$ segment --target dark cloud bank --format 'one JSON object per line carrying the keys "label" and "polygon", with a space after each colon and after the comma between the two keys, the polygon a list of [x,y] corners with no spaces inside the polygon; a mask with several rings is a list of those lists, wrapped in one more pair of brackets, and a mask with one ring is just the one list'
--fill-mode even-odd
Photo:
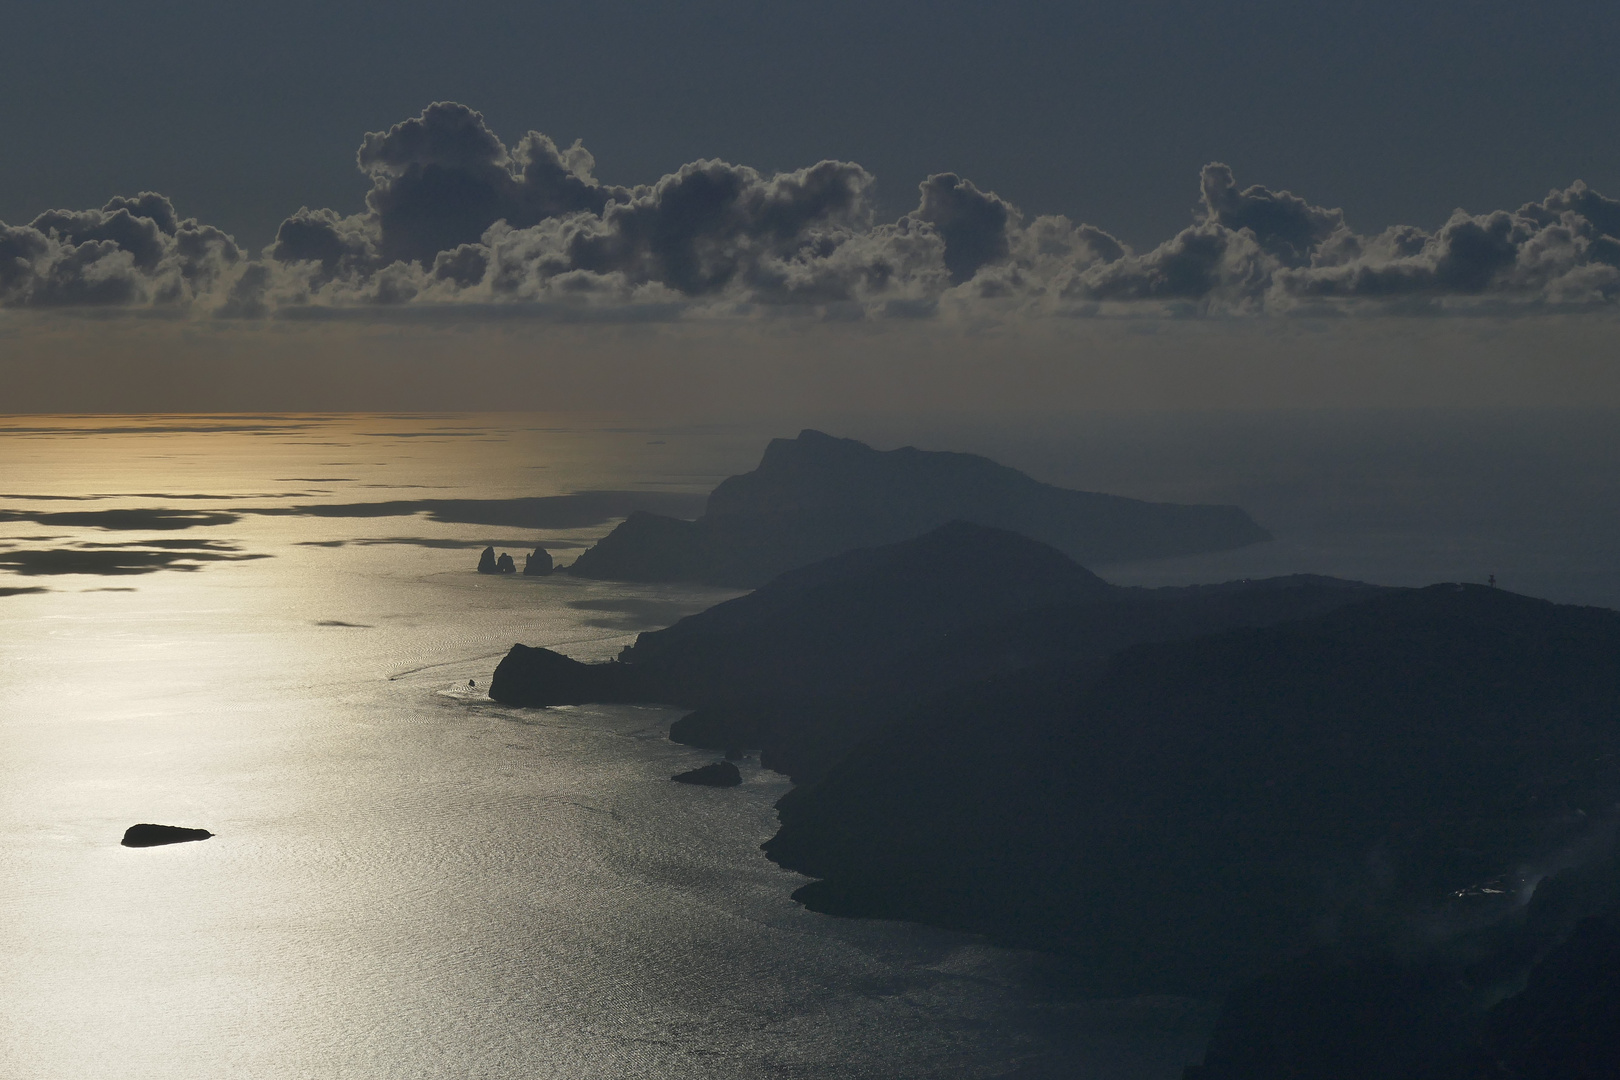
{"label": "dark cloud bank", "polygon": [[490,318],[512,315],[581,319],[752,318],[782,312],[841,319],[969,315],[1079,316],[1134,312],[1174,314],[1471,310],[1561,310],[1610,306],[1620,294],[1620,203],[1577,183],[1515,210],[1475,214],[1459,210],[1436,229],[1396,226],[1374,236],[1355,233],[1339,212],[1287,192],[1240,185],[1224,164],[1205,165],[1191,225],[1150,251],[1135,252],[1101,229],[1060,216],[1032,216],[948,172],[925,179],[916,208],[891,223],[875,220],[869,173],[854,163],[827,161],[774,176],[717,160],[695,161],[648,185],[621,188],[595,179],[590,152],[531,131],[509,147],[465,105],[437,102],[417,117],[364,137],[356,161],[372,184],[361,213],[303,208],[281,223],[274,243],[255,256],[218,229],[178,216],[167,198],[153,193],[114,199],[98,210],[46,212],[24,226],[0,226],[0,305],[15,308],[96,308],[236,319],[365,317]]}

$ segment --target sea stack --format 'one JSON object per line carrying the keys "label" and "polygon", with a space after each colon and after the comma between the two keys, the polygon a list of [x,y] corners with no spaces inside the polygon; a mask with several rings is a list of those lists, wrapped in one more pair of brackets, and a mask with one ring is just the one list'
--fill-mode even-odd
{"label": "sea stack", "polygon": [[526,556],[523,574],[527,576],[543,576],[551,573],[554,568],[552,559],[545,548],[536,548],[532,553]]}
{"label": "sea stack", "polygon": [[510,554],[506,553],[502,553],[499,557],[496,564],[496,572],[502,574],[507,574],[514,573],[516,568],[515,563]]}
{"label": "sea stack", "polygon": [[499,573],[493,546],[484,548],[477,567],[478,573],[492,574]]}

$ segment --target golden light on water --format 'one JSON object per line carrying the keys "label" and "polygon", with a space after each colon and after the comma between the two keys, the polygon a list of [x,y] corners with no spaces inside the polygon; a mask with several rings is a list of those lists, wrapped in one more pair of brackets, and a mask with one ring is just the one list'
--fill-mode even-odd
{"label": "golden light on water", "polygon": [[[795,880],[759,855],[787,781],[757,769],[719,801],[666,779],[710,756],[667,741],[668,710],[621,707],[514,713],[469,692],[511,643],[562,644],[575,656],[606,659],[648,625],[637,610],[670,620],[731,594],[676,586],[637,588],[558,577],[489,579],[472,572],[480,544],[493,541],[516,553],[543,542],[566,560],[608,526],[542,530],[436,521],[421,513],[353,517],[254,511],[440,497],[509,498],[621,487],[699,493],[758,454],[759,435],[662,431],[615,420],[564,427],[538,417],[12,417],[0,423],[5,469],[4,586],[48,589],[0,598],[0,1071],[33,1078],[753,1076],[783,1061],[844,1076],[969,1075],[1016,1057],[1050,1018],[1006,993],[1025,960],[937,930],[825,919],[788,899]],[[218,556],[140,573],[40,573],[37,551]],[[47,515],[155,508],[226,515],[182,528],[111,528]],[[140,821],[209,828],[211,840],[136,851],[118,846],[124,828]],[[1181,1062],[1188,1049],[1144,1050]],[[1093,1037],[1118,1042],[1100,1016]]]}
{"label": "golden light on water", "polygon": [[[669,1076],[979,1077],[1043,1054],[1140,1077],[1173,1077],[1198,1054],[1212,1014],[1205,1003],[1148,1001],[1123,1025],[1115,1003],[1055,1001],[1030,992],[1032,958],[917,925],[822,918],[788,898],[800,882],[761,856],[786,780],[748,764],[743,786],[720,793],[667,781],[713,756],[668,742],[669,710],[623,707],[505,710],[480,697],[496,659],[516,640],[604,660],[646,630],[732,595],[714,590],[474,573],[483,545],[520,555],[542,545],[566,563],[613,523],[603,512],[551,527],[511,525],[509,500],[605,490],[649,500],[699,493],[754,464],[772,429],[650,426],[630,419],[444,415],[0,417],[0,1076],[129,1078],[470,1076],[491,1078]],[[1241,503],[1280,537],[1275,543],[1211,555],[1099,569],[1119,583],[1210,581],[1302,571],[1408,584],[1497,573],[1509,588],[1602,604],[1620,597],[1610,538],[1620,440],[1604,416],[1458,420],[1447,443],[1431,418],[1345,422],[1315,414],[1275,418],[1256,437],[1257,419],[1085,417],[1062,429],[846,432],[878,442],[986,450],[1055,482],[1163,500]],[[122,849],[122,830],[139,821],[209,828],[212,840],[161,848]],[[443,499],[491,500],[499,512],[444,513]]]}

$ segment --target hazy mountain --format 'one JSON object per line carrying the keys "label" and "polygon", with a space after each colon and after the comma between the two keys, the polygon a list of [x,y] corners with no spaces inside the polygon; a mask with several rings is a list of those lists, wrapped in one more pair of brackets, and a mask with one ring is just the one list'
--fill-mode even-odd
{"label": "hazy mountain", "polygon": [[1156,503],[1054,487],[977,455],[902,448],[885,452],[808,429],[794,439],[773,439],[755,471],[725,479],[710,495],[704,515],[694,522],[641,511],[632,515],[570,567],[580,576],[637,581],[688,580],[755,588],[780,573],[848,550],[903,541],[955,520],[1011,530],[1047,543],[1085,564],[1230,549],[1271,538],[1238,507]]}

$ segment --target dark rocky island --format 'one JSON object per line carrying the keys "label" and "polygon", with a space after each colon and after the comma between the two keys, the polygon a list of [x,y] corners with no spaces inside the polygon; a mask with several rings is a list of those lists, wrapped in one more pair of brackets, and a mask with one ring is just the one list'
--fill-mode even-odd
{"label": "dark rocky island", "polygon": [[125,832],[121,841],[122,846],[131,847],[147,847],[205,840],[214,836],[208,830],[147,823],[130,826]]}
{"label": "dark rocky island", "polygon": [[726,760],[722,760],[675,775],[671,778],[674,782],[696,785],[718,787],[729,787],[741,785],[742,781],[740,772],[735,764]]}
{"label": "dark rocky island", "polygon": [[[477,572],[484,574],[513,574],[518,570],[515,561],[509,553],[501,553],[498,557],[493,546],[484,548],[477,566]],[[522,572],[525,576],[542,576],[551,574],[555,568],[549,552],[544,548],[537,548],[531,553],[526,555]]]}
{"label": "dark rocky island", "polygon": [[477,572],[485,574],[510,574],[516,572],[516,565],[511,555],[507,553],[501,553],[497,559],[494,547],[486,547],[481,554],[477,568]]}
{"label": "dark rocky island", "polygon": [[853,549],[901,542],[954,520],[1017,531],[1087,563],[1220,551],[1266,540],[1271,537],[1238,507],[1165,504],[1053,487],[980,456],[903,448],[885,452],[808,429],[794,439],[773,439],[755,471],[726,479],[709,496],[704,515],[695,522],[642,511],[634,513],[568,568],[578,576],[633,581],[694,581],[745,588],[760,586],[780,573]]}

